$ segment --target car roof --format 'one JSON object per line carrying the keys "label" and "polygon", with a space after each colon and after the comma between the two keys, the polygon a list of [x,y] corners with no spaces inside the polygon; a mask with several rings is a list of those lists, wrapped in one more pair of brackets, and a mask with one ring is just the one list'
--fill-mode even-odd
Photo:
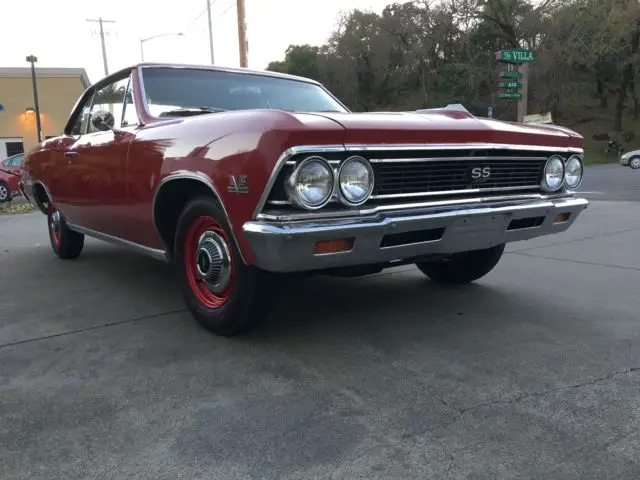
{"label": "car roof", "polygon": [[254,70],[246,68],[222,67],[213,65],[199,64],[164,63],[140,62],[121,69],[106,76],[101,78],[91,86],[102,83],[108,78],[117,76],[134,68],[158,68],[195,69],[254,75],[273,77],[299,81],[319,85],[322,83],[310,78],[283,73],[265,70]]}

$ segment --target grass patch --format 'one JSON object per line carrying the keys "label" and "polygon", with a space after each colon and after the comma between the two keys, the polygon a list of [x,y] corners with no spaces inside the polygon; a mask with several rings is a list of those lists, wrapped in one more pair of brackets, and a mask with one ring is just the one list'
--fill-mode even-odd
{"label": "grass patch", "polygon": [[36,207],[32,206],[30,203],[24,202],[17,203],[15,202],[6,203],[0,204],[0,215],[5,215],[26,213],[30,213],[36,211]]}

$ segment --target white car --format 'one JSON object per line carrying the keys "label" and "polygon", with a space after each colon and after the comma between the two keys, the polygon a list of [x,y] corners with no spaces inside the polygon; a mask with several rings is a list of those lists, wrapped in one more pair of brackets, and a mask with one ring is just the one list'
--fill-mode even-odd
{"label": "white car", "polygon": [[623,166],[627,166],[633,169],[640,169],[640,150],[633,150],[627,152],[620,156],[619,163]]}

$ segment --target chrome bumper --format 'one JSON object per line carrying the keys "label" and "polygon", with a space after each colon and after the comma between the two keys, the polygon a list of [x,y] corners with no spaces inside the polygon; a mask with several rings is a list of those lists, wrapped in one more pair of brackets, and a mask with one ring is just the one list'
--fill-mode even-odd
{"label": "chrome bumper", "polygon": [[[589,203],[586,199],[571,196],[560,198],[474,203],[386,212],[363,217],[297,222],[248,221],[242,227],[256,259],[256,265],[265,270],[275,272],[290,272],[390,262],[433,255],[487,248],[498,244],[529,239],[540,236],[559,233],[567,230]],[[347,239],[354,238],[352,250],[338,253],[313,254],[317,241]],[[569,214],[565,221],[556,221],[560,214]]]}

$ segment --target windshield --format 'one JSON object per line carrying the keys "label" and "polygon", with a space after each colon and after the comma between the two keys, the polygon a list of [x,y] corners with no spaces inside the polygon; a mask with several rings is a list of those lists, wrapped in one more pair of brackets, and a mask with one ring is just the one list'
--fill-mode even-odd
{"label": "windshield", "polygon": [[277,109],[295,112],[346,111],[334,98],[318,85],[301,81],[256,74],[249,74],[201,69],[145,67],[142,71],[146,100],[151,115],[159,117],[181,115],[187,110],[204,113],[220,110]]}

